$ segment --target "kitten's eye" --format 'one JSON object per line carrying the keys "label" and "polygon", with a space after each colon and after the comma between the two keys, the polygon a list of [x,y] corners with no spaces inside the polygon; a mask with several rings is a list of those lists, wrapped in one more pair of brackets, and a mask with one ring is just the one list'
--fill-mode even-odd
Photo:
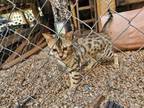
{"label": "kitten's eye", "polygon": [[63,50],[67,50],[67,47],[64,47]]}
{"label": "kitten's eye", "polygon": [[58,50],[54,49],[52,50],[55,52]]}

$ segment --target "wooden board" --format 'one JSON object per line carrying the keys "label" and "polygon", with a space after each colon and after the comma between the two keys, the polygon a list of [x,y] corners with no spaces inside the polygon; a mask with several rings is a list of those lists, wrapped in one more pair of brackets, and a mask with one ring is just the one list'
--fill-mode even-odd
{"label": "wooden board", "polygon": [[37,1],[34,0],[0,0],[0,4],[9,4],[16,3],[14,4],[19,3],[33,3]]}
{"label": "wooden board", "polygon": [[[115,46],[120,49],[126,50],[137,49],[143,46],[144,44],[144,19],[143,21],[144,15],[144,8],[140,8],[142,9],[138,9],[130,11],[119,13],[121,15],[115,14],[114,15],[113,20],[111,25],[109,29],[109,34],[111,37],[114,44],[114,46]],[[102,25],[104,24],[107,18],[105,17],[103,17],[102,20]],[[132,20],[130,24],[129,25],[129,20]],[[130,26],[131,23],[132,26]],[[123,18],[124,17],[125,17],[125,19]],[[122,18],[121,16],[122,16],[123,16]],[[125,20],[127,19],[128,19],[128,20]],[[132,27],[133,26],[135,27]]]}
{"label": "wooden board", "polygon": [[[97,9],[97,12],[98,16],[102,16],[106,13],[108,8],[109,8],[108,5],[109,7],[108,3],[109,5],[108,0],[105,0],[105,2],[102,0],[96,0],[97,4],[96,2],[97,7],[96,5]],[[110,4],[110,8],[113,10],[117,9],[116,8],[116,5],[115,0],[111,0]]]}
{"label": "wooden board", "polygon": [[[96,0],[96,9],[97,7],[96,12],[96,16],[97,14],[98,18],[102,18],[100,17],[106,15],[106,13],[109,7],[107,6],[109,6],[108,3],[109,5],[108,0],[105,0],[105,2],[102,0]],[[111,10],[115,10],[116,9],[116,5],[115,0],[111,0],[110,5]],[[98,29],[100,30],[102,26],[101,21],[99,21],[98,24]]]}
{"label": "wooden board", "polygon": [[122,1],[117,0],[117,5],[119,6],[131,4],[135,3],[139,3],[144,2],[144,0],[120,0]]}

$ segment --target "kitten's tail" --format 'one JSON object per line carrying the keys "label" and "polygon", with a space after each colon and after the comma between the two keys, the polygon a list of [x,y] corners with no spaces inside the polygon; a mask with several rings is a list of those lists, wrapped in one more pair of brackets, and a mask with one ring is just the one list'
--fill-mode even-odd
{"label": "kitten's tail", "polygon": [[110,9],[108,9],[108,13],[109,17],[108,19],[105,23],[101,31],[101,32],[106,33],[108,33],[108,30],[113,18],[113,15]]}

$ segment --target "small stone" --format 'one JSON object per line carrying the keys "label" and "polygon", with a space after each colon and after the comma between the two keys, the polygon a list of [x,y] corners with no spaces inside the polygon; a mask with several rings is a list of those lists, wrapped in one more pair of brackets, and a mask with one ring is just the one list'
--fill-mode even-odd
{"label": "small stone", "polygon": [[89,85],[88,84],[84,85],[84,91],[86,92],[90,92],[92,89],[93,88]]}

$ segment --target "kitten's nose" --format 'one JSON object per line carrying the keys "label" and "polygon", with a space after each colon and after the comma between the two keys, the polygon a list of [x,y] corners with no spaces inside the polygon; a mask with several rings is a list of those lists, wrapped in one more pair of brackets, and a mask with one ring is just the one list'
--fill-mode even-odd
{"label": "kitten's nose", "polygon": [[61,54],[59,54],[59,57],[62,58],[64,56]]}

